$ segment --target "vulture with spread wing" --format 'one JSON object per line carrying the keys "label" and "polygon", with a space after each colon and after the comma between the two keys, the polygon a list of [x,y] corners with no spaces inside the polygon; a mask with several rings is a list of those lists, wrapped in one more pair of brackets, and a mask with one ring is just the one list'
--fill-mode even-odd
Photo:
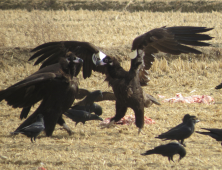
{"label": "vulture with spread wing", "polygon": [[[31,107],[37,102],[41,101],[41,103],[34,113],[19,126],[16,130],[17,131],[29,125],[34,122],[38,114],[42,114],[44,118],[45,131],[47,136],[51,136],[54,130],[56,123],[60,124],[66,129],[69,134],[72,132],[66,124],[61,115],[70,108],[78,94],[78,80],[76,77],[79,73],[82,66],[83,65],[83,74],[85,78],[90,76],[92,71],[93,70],[101,72],[104,68],[95,66],[92,61],[92,56],[96,56],[99,57],[103,54],[96,47],[89,43],[81,42],[75,42],[78,44],[77,51],[82,49],[81,55],[77,53],[81,58],[76,57],[75,53],[66,49],[63,49],[56,46],[53,51],[53,55],[49,57],[48,64],[43,64],[39,70],[33,74],[21,81],[15,84],[4,90],[0,91],[0,101],[5,100],[7,101],[7,103],[15,108],[23,108],[20,117],[23,118],[27,117]],[[38,52],[38,48],[44,47],[45,44],[34,49],[33,51],[37,51],[31,58],[36,55],[40,53],[44,55],[51,53],[51,48],[44,49],[45,54],[43,54],[41,50]],[[60,50],[55,52],[58,48]],[[85,60],[83,64],[83,59]]]}
{"label": "vulture with spread wing", "polygon": [[[189,46],[209,46],[209,43],[201,42],[203,41],[213,39],[208,35],[203,33],[211,30],[213,28],[184,26],[180,26],[178,27],[163,27],[154,29],[134,39],[132,46],[132,53],[130,53],[131,63],[131,67],[129,71],[124,70],[116,58],[103,54],[98,48],[91,44],[86,42],[70,41],[52,42],[43,44],[35,48],[32,52],[36,52],[30,59],[38,58],[35,64],[43,62],[41,68],[57,62],[64,52],[70,51],[85,61],[83,65],[83,77],[85,78],[90,76],[92,70],[101,72],[106,74],[106,81],[112,86],[116,99],[116,115],[111,120],[111,122],[118,122],[125,114],[128,107],[132,108],[134,110],[136,119],[136,125],[139,129],[139,133],[144,126],[144,111],[145,99],[141,85],[148,82],[147,74],[146,70],[149,70],[154,60],[154,54],[160,51],[166,53],[178,55],[182,53],[190,53],[201,54],[201,52]],[[93,47],[94,51],[91,50],[85,47],[86,44],[90,44],[89,46]],[[95,65],[92,64],[92,60],[88,56],[92,56]]]}
{"label": "vulture with spread wing", "polygon": [[140,82],[141,80],[139,76],[141,72],[150,68],[154,59],[154,54],[160,51],[172,54],[193,53],[200,54],[201,52],[191,47],[186,46],[188,45],[197,46],[209,46],[210,44],[200,41],[213,39],[208,35],[199,33],[205,32],[211,30],[211,28],[199,27],[163,27],[161,28],[154,29],[134,39],[132,46],[132,53],[130,54],[131,62],[131,67],[129,71],[124,70],[120,65],[120,63],[113,57],[107,56],[101,60],[94,56],[93,60],[96,65],[101,66],[103,65],[106,69],[106,81],[112,86],[114,93],[116,97],[116,114],[110,121],[110,125],[118,121],[123,117],[124,117],[128,107],[134,110],[136,119],[136,125],[139,129],[139,133],[144,125],[144,106],[145,104],[143,92]]}

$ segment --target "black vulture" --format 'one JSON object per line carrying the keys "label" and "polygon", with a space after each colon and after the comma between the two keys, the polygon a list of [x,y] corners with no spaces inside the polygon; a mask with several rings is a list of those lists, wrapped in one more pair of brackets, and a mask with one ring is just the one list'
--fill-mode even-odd
{"label": "black vulture", "polygon": [[96,65],[100,66],[104,65],[106,69],[106,80],[113,89],[114,93],[116,97],[116,115],[112,118],[110,124],[118,121],[124,116],[126,112],[128,106],[134,110],[136,119],[136,125],[139,129],[139,133],[144,125],[144,106],[145,104],[143,92],[140,81],[139,75],[139,71],[149,69],[154,61],[154,57],[153,53],[156,53],[160,51],[165,52],[172,54],[193,53],[200,54],[201,52],[185,45],[202,46],[207,46],[211,45],[200,41],[213,39],[209,35],[201,34],[197,34],[211,30],[211,28],[208,29],[204,27],[163,27],[161,28],[154,29],[134,39],[132,47],[132,51],[134,51],[130,54],[131,62],[131,67],[129,71],[124,70],[120,65],[116,58],[109,56],[98,60],[95,55],[93,60]]}
{"label": "black vulture", "polygon": [[169,163],[172,160],[174,163],[173,157],[175,154],[179,154],[180,156],[179,161],[184,157],[186,156],[186,151],[184,147],[181,144],[173,142],[165,145],[162,145],[158,146],[151,150],[149,150],[142,154],[140,154],[146,156],[144,155],[156,154],[160,154],[160,155],[168,157]]}
{"label": "black vulture", "polygon": [[[149,70],[154,60],[154,53],[158,53],[160,51],[172,54],[178,55],[182,53],[190,53],[201,54],[201,52],[189,46],[209,46],[209,43],[201,42],[203,41],[213,39],[210,36],[202,33],[213,29],[212,28],[184,26],[179,26],[177,27],[163,27],[154,29],[134,39],[132,46],[132,53],[130,53],[131,63],[131,67],[129,71],[125,71],[115,57],[107,56],[96,47],[89,43],[95,50],[92,52],[83,46],[87,44],[86,42],[70,41],[52,42],[41,45],[35,48],[32,52],[36,52],[30,59],[38,58],[35,64],[37,64],[43,61],[42,68],[53,63],[58,62],[61,53],[65,51],[70,51],[84,60],[88,61],[83,63],[83,77],[85,78],[91,76],[91,70],[98,71],[106,74],[106,81],[112,86],[116,99],[116,115],[111,120],[111,122],[118,121],[124,116],[128,106],[134,110],[136,119],[136,125],[139,129],[139,133],[144,125],[144,109],[145,101],[141,84],[147,84],[146,74],[146,70]],[[87,56],[91,55],[96,66],[91,65],[91,60]]]}
{"label": "black vulture", "polygon": [[75,76],[76,74],[76,70],[75,65],[83,62],[82,59],[78,58],[73,54],[68,52],[67,54],[67,58],[61,58],[59,63],[54,64],[41,69],[36,72],[23,80],[15,84],[4,90],[0,91],[0,100],[1,102],[4,98],[7,102],[7,104],[12,106],[15,108],[19,107],[21,108],[25,108],[33,106],[37,102],[41,101],[41,103],[32,115],[19,126],[16,131],[25,127],[31,124],[34,120],[38,114],[43,114],[44,118],[45,131],[47,136],[51,136],[54,130],[56,123],[61,116],[63,112],[67,111],[71,106],[75,98],[75,96],[78,92],[78,80]]}
{"label": "black vulture", "polygon": [[[207,128],[200,128],[206,130],[209,132],[205,132],[195,131],[200,134],[207,135],[217,140],[218,141],[222,141],[222,129]],[[222,143],[221,144],[222,146]]]}
{"label": "black vulture", "polygon": [[97,115],[96,114],[92,114],[89,112],[81,110],[69,109],[68,111],[64,113],[65,115],[71,119],[76,122],[76,126],[79,122],[82,122],[84,125],[86,121],[94,120],[98,120],[102,121],[104,120]]}
{"label": "black vulture", "polygon": [[195,128],[195,124],[199,121],[196,116],[191,116],[187,114],[188,115],[185,115],[183,119],[183,123],[182,123],[166,132],[156,137],[157,138],[165,140],[175,140],[180,141],[181,144],[185,146],[184,141],[184,139],[189,138],[193,133]]}
{"label": "black vulture", "polygon": [[20,133],[26,135],[26,136],[31,138],[31,142],[33,142],[33,137],[35,142],[36,137],[45,129],[44,123],[43,116],[44,115],[40,114],[38,116],[37,114],[37,118],[36,122],[33,123],[16,131],[12,132],[13,133],[10,133],[14,135]]}

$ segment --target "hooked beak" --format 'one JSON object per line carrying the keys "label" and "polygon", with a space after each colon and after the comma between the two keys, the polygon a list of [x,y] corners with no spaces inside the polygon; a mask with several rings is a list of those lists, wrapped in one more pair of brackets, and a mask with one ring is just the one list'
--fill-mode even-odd
{"label": "hooked beak", "polygon": [[76,57],[76,59],[72,61],[75,63],[83,63],[83,60],[80,58]]}
{"label": "hooked beak", "polygon": [[200,120],[196,119],[195,122],[196,123],[200,122]]}
{"label": "hooked beak", "polygon": [[100,51],[97,53],[92,55],[92,59],[93,63],[97,66],[100,65],[104,65],[107,64],[101,61],[107,56],[105,54]]}

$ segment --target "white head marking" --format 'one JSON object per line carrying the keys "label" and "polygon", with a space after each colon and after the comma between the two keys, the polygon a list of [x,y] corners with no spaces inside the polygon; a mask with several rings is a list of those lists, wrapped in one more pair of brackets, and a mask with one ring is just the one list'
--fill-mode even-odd
{"label": "white head marking", "polygon": [[129,55],[129,56],[131,59],[135,59],[137,55],[137,50],[132,51]]}

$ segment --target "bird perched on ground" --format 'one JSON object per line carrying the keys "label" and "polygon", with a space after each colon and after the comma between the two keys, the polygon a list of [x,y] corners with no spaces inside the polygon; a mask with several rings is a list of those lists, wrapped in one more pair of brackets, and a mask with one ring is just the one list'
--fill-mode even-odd
{"label": "bird perched on ground", "polygon": [[[8,104],[14,107],[19,107],[24,109],[20,117],[23,118],[27,117],[31,107],[37,102],[42,100],[41,104],[35,112],[17,128],[17,130],[29,125],[33,122],[36,116],[41,112],[44,116],[44,120],[46,135],[51,136],[54,130],[56,123],[60,124],[66,129],[69,134],[72,134],[72,132],[65,123],[64,119],[62,118],[62,114],[70,108],[74,100],[78,94],[78,80],[76,77],[79,73],[82,66],[82,61],[85,60],[83,67],[83,77],[85,78],[90,77],[92,70],[102,72],[104,68],[95,66],[92,61],[92,56],[100,57],[105,55],[100,51],[92,43],[84,42],[72,41],[70,45],[70,42],[53,42],[44,44],[39,46],[31,51],[36,53],[34,53],[30,60],[39,57],[35,64],[37,64],[43,60],[46,59],[42,65],[39,71],[38,71],[24,80],[12,86],[7,89],[0,92],[0,101],[4,99],[8,102]],[[81,58],[77,58],[75,54],[79,54],[77,55]],[[70,50],[66,48],[68,44]]]}
{"label": "bird perched on ground", "polygon": [[[35,64],[37,64],[45,60],[42,65],[42,68],[53,63],[58,62],[61,53],[65,51],[70,51],[84,60],[90,60],[90,62],[84,62],[83,67],[83,77],[85,78],[91,76],[91,70],[98,71],[106,74],[106,81],[112,86],[116,99],[116,115],[111,120],[112,123],[119,121],[125,114],[128,107],[132,108],[134,110],[136,119],[136,125],[139,129],[139,133],[144,125],[144,107],[145,103],[141,84],[145,84],[149,81],[146,76],[146,70],[149,70],[155,57],[153,53],[163,52],[176,55],[183,53],[190,53],[201,54],[201,52],[189,46],[209,46],[210,44],[201,41],[213,39],[210,36],[202,33],[212,30],[212,28],[200,27],[181,26],[177,27],[165,27],[157,28],[135,38],[133,42],[130,55],[131,61],[131,67],[129,71],[123,69],[117,59],[111,56],[107,56],[96,48],[94,52],[88,50],[81,44],[86,42],[68,41],[52,42],[41,45],[32,51],[36,53],[29,60],[39,57]],[[93,56],[93,61],[97,67],[91,65],[91,61],[87,56]]]}
{"label": "bird perched on ground", "polygon": [[[222,129],[218,129],[204,128],[200,128],[208,131],[210,132],[205,132],[195,131],[200,134],[207,135],[217,140],[218,141],[222,141]],[[222,146],[222,143],[221,144]]]}
{"label": "bird perched on ground", "polygon": [[33,142],[33,138],[35,142],[36,137],[45,129],[43,117],[40,113],[38,116],[37,114],[37,118],[36,122],[33,123],[25,127],[11,133],[12,134],[14,135],[20,133],[26,135],[26,136],[31,138],[31,142]]}
{"label": "bird perched on ground", "polygon": [[71,109],[78,110],[80,110],[85,111],[90,113],[94,112],[95,114],[99,116],[102,115],[102,107],[99,105],[95,103],[91,104],[93,105],[87,106],[83,106],[75,105],[71,107]]}
{"label": "bird perched on ground", "polygon": [[172,142],[173,143],[165,144],[167,145],[162,145],[158,146],[151,150],[149,150],[142,154],[140,155],[147,155],[156,154],[160,154],[160,155],[168,157],[169,162],[170,161],[172,160],[174,163],[173,157],[175,154],[179,154],[180,156],[179,161],[184,157],[186,156],[186,151],[185,149],[181,144]]}
{"label": "bird perched on ground", "polygon": [[123,117],[124,117],[128,107],[134,110],[136,119],[136,125],[139,129],[139,133],[144,125],[144,107],[145,103],[143,93],[140,82],[139,77],[139,71],[150,68],[154,59],[153,53],[156,53],[160,51],[172,54],[193,53],[200,54],[201,52],[185,45],[203,46],[207,46],[211,45],[200,41],[213,39],[209,36],[204,34],[198,34],[204,32],[211,30],[204,27],[162,27],[150,31],[134,39],[132,47],[132,51],[134,51],[130,54],[131,62],[131,67],[129,71],[124,70],[120,65],[116,58],[109,56],[99,60],[94,57],[94,63],[99,66],[103,65],[106,69],[106,80],[112,88],[116,97],[116,115],[110,120],[110,124],[108,126],[118,121]]}
{"label": "bird perched on ground", "polygon": [[88,112],[81,110],[69,109],[68,111],[64,113],[64,114],[75,122],[76,122],[76,126],[79,122],[82,122],[84,125],[86,121],[94,120],[98,120],[102,121],[104,120],[97,115],[96,114],[92,114]]}
{"label": "bird perched on ground", "polygon": [[183,119],[183,123],[182,123],[166,132],[156,137],[157,138],[165,140],[175,140],[179,141],[182,145],[187,146],[184,143],[184,139],[188,138],[189,137],[193,134],[195,128],[195,124],[199,121],[196,116],[191,116],[188,114],[186,115],[185,115]]}
{"label": "bird perched on ground", "polygon": [[15,84],[4,90],[0,91],[0,102],[4,99],[8,102],[7,103],[15,108],[20,107],[24,108],[33,106],[37,102],[41,101],[41,103],[34,113],[19,126],[16,131],[17,131],[33,123],[36,118],[37,114],[43,114],[44,118],[45,131],[47,136],[51,136],[54,130],[56,123],[61,116],[63,112],[67,111],[71,106],[75,98],[75,96],[78,92],[78,79],[74,77],[77,74],[75,65],[83,62],[81,60],[71,53],[67,53],[65,58],[61,58],[59,63],[54,64],[39,70],[33,74],[21,81]]}

